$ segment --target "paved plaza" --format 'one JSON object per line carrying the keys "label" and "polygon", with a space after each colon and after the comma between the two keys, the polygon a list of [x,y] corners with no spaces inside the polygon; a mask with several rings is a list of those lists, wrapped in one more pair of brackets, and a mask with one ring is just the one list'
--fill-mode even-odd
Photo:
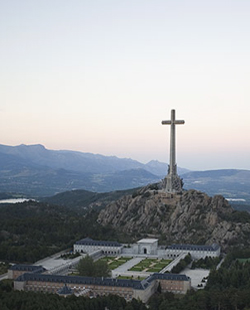
{"label": "paved plaza", "polygon": [[197,269],[191,270],[193,269],[185,268],[181,273],[181,274],[185,274],[186,276],[190,277],[191,281],[191,287],[193,287],[195,289],[199,289],[198,285],[202,284],[204,286],[202,287],[203,289],[205,285],[202,281],[203,278],[208,276],[210,271],[206,269]]}

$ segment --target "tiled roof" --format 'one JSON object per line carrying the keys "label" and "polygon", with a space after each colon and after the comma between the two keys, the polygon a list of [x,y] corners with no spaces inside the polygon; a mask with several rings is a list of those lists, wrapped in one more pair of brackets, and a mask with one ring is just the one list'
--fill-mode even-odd
{"label": "tiled roof", "polygon": [[60,295],[72,295],[73,293],[72,289],[65,284],[62,288],[61,288],[56,292]]}
{"label": "tiled roof", "polygon": [[40,272],[40,273],[45,271],[46,269],[41,266],[28,265],[22,264],[17,264],[12,266],[8,269],[18,271],[36,272]]}
{"label": "tiled roof", "polygon": [[189,281],[190,279],[189,277],[183,274],[179,274],[165,273],[155,273],[152,275],[154,279],[172,280],[177,281]]}
{"label": "tiled roof", "polygon": [[75,243],[76,245],[80,245],[97,246],[102,246],[117,247],[121,247],[123,246],[119,243],[115,241],[102,241],[94,240],[90,238],[86,238],[81,240],[80,240]]}
{"label": "tiled roof", "polygon": [[[165,273],[154,273],[147,278],[142,281],[142,282],[145,281],[148,283],[148,286],[152,281],[157,280],[163,280],[180,281],[190,281],[190,278],[185,275],[181,274],[177,274]],[[143,283],[142,284],[143,286]]]}
{"label": "tiled roof", "polygon": [[95,285],[105,286],[126,287],[130,287],[134,289],[143,290],[150,284],[142,285],[141,281],[137,280],[116,279],[110,278],[95,278],[91,277],[69,276],[65,276],[45,274],[41,274],[25,273],[17,278],[15,281],[30,281],[49,282],[53,282],[69,284],[72,283],[72,284]]}
{"label": "tiled roof", "polygon": [[166,273],[165,274],[155,273],[142,281],[136,280],[105,278],[80,277],[78,276],[65,276],[45,274],[35,274],[25,273],[17,278],[16,281],[28,281],[51,282],[55,282],[59,283],[70,284],[70,283],[80,285],[80,284],[85,285],[92,285],[122,287],[130,287],[139,290],[143,290],[147,288],[153,280],[160,279],[166,280],[181,281],[190,281],[190,278],[185,275],[180,274],[176,274]]}
{"label": "tiled roof", "polygon": [[209,245],[199,245],[181,244],[174,244],[169,246],[168,245],[167,249],[179,250],[196,251],[216,251],[221,247],[217,244]]}

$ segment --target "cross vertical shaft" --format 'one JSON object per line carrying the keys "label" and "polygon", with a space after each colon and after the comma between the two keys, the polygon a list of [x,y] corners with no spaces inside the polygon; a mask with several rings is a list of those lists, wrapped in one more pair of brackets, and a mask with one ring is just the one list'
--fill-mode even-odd
{"label": "cross vertical shaft", "polygon": [[176,155],[176,144],[175,129],[175,125],[183,124],[186,123],[182,120],[176,120],[175,117],[175,110],[171,110],[171,120],[163,121],[162,122],[163,125],[170,125],[170,155],[169,168],[168,175],[166,178],[166,190],[170,192],[177,191],[179,190],[180,184],[179,180],[181,181],[177,174]]}
{"label": "cross vertical shaft", "polygon": [[177,173],[176,168],[176,147],[175,138],[176,140],[175,133],[175,110],[171,110],[171,122],[170,139],[170,174],[175,174]]}

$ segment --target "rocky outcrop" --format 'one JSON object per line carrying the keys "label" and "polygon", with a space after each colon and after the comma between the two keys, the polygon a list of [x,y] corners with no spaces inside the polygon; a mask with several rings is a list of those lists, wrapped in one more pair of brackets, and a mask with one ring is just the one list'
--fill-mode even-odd
{"label": "rocky outcrop", "polygon": [[176,243],[207,244],[218,243],[224,248],[234,244],[244,244],[248,243],[250,232],[250,216],[246,213],[238,212],[233,210],[227,200],[221,196],[210,197],[204,193],[193,190],[185,191],[181,194],[170,194],[163,191],[154,189],[151,185],[143,188],[129,196],[125,196],[118,200],[109,204],[106,208],[101,211],[97,220],[103,225],[110,225],[120,231],[136,238],[149,236],[156,237],[167,243]]}

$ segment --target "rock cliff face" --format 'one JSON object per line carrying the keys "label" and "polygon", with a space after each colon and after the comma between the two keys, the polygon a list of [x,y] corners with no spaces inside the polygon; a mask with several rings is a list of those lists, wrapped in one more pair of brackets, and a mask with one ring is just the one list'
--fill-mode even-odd
{"label": "rock cliff face", "polygon": [[250,216],[246,213],[234,211],[226,200],[221,196],[210,197],[204,193],[193,190],[185,191],[181,194],[171,194],[155,189],[150,185],[141,189],[132,195],[126,196],[110,204],[99,213],[98,221],[103,225],[110,225],[115,228],[134,237],[135,239],[146,236],[159,238],[167,243],[211,244],[215,242],[219,244],[225,249],[230,245],[237,244],[245,245],[249,243],[250,229]]}

